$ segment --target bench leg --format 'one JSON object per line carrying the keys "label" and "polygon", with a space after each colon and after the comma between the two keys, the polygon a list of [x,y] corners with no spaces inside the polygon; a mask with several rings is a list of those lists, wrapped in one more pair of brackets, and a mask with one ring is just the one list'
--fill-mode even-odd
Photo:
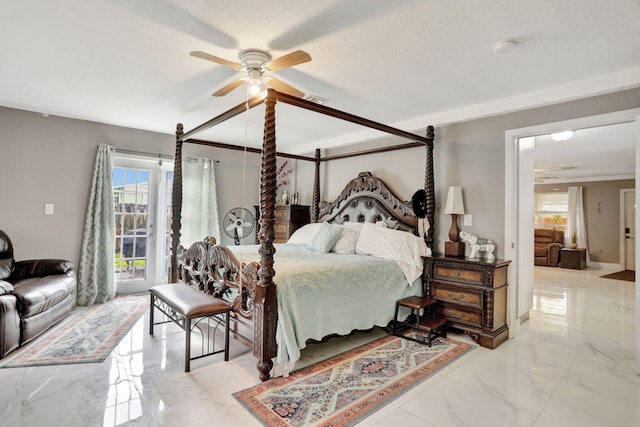
{"label": "bench leg", "polygon": [[229,340],[230,318],[230,311],[227,311],[225,315],[225,347],[224,360],[227,361],[229,360]]}
{"label": "bench leg", "polygon": [[149,330],[149,334],[152,335],[154,334],[154,316],[155,302],[155,298],[153,294],[150,294],[150,303]]}
{"label": "bench leg", "polygon": [[399,306],[400,305],[396,304],[395,311],[394,319],[392,327],[392,334],[395,335],[397,331],[398,321]]}
{"label": "bench leg", "polygon": [[184,318],[185,332],[185,372],[190,372],[190,352],[191,330],[191,318]]}

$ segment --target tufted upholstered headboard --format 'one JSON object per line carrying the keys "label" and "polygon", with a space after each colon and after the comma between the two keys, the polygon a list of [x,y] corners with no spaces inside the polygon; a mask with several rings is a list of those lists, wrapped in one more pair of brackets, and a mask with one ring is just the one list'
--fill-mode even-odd
{"label": "tufted upholstered headboard", "polygon": [[416,234],[418,221],[410,205],[402,201],[388,189],[384,182],[369,172],[362,172],[348,183],[337,198],[333,202],[320,204],[319,222],[331,222],[339,224],[346,222],[373,222],[382,221],[386,222],[388,227],[411,232]]}

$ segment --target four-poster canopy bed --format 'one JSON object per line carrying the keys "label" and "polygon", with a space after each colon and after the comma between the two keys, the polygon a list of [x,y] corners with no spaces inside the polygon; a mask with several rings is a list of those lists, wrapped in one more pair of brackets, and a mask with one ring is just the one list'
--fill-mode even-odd
{"label": "four-poster canopy bed", "polygon": [[[424,292],[421,285],[412,285],[415,275],[410,262],[395,262],[380,258],[353,254],[353,246],[341,260],[326,248],[310,254],[309,244],[317,245],[318,235],[330,229],[335,236],[335,224],[342,224],[344,236],[349,225],[358,228],[360,252],[376,255],[378,248],[387,245],[376,239],[391,239],[389,245],[416,246],[421,267],[420,255],[428,255],[433,245],[435,206],[433,170],[434,128],[429,126],[424,137],[397,129],[270,89],[266,96],[258,95],[185,133],[181,124],[177,125],[172,211],[171,280],[188,282],[204,291],[231,301],[234,321],[232,327],[235,337],[252,347],[261,381],[270,378],[274,358],[289,365],[284,371],[290,368],[308,339],[319,339],[335,333],[344,334],[356,329],[366,329],[390,320],[386,305],[392,313],[396,299]],[[259,246],[254,254],[254,261],[243,262],[243,254],[205,239],[185,249],[180,246],[182,190],[181,165],[183,142],[261,153],[260,190]],[[406,144],[322,158],[317,148],[314,158],[276,152],[275,108],[277,101],[371,128],[412,141]],[[320,203],[320,164],[324,161],[420,146],[426,147],[425,188],[420,194],[424,196],[425,217],[429,225],[421,239],[416,238],[419,220],[410,206],[390,191],[382,181],[365,171],[351,181],[332,203]],[[275,209],[277,200],[276,156],[312,161],[315,165],[311,224],[302,228],[297,238],[299,244],[274,244]],[[263,103],[266,107],[262,150],[196,139],[195,135]],[[335,312],[328,311],[323,319],[317,318],[312,326],[303,323],[303,317],[311,315],[304,303],[312,305],[323,296],[317,288],[322,280],[326,289],[336,286],[334,276],[327,276],[328,270],[346,276],[353,295],[341,296]],[[288,263],[298,265],[300,257],[313,258],[318,265],[301,267],[307,272],[315,271],[313,278],[288,273]],[[333,319],[345,311],[364,309],[358,321],[332,324]],[[359,228],[353,222],[384,222],[387,228],[367,224]],[[278,265],[277,287],[275,283],[274,257],[277,253]],[[366,249],[363,236],[366,231],[370,246]],[[373,262],[380,263],[391,262],[391,266],[373,266]],[[307,283],[299,289],[293,287],[292,282]],[[370,283],[376,281],[372,274],[382,278],[382,284]],[[366,309],[384,303],[378,311]],[[426,248],[422,254],[416,239]],[[355,267],[357,262],[364,262],[367,267]],[[395,281],[404,285],[399,287],[389,283]],[[371,276],[359,277],[362,272],[368,272]],[[376,273],[378,268],[384,268],[385,273]],[[365,295],[373,300],[361,300]]]}

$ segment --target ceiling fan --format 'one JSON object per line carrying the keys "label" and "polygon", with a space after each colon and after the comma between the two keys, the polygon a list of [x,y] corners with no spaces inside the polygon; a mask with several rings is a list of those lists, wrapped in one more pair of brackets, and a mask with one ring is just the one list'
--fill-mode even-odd
{"label": "ceiling fan", "polygon": [[201,51],[192,51],[189,55],[210,61],[244,72],[243,76],[219,89],[212,94],[214,96],[224,96],[241,85],[246,81],[249,85],[251,94],[254,95],[265,89],[265,85],[285,93],[298,97],[303,97],[304,93],[290,85],[274,77],[271,73],[287,68],[310,61],[311,58],[309,54],[301,50],[297,50],[278,58],[272,60],[272,55],[263,50],[255,49],[244,49],[237,54],[241,62],[239,63],[220,58]]}

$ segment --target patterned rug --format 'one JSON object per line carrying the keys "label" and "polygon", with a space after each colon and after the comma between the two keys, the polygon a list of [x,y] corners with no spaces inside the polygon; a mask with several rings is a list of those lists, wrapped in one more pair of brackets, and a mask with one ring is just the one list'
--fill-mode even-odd
{"label": "patterned rug", "polygon": [[275,378],[232,395],[265,426],[351,426],[417,385],[474,348],[472,345],[445,338],[439,338],[433,342],[431,347],[393,336],[387,336],[352,350],[291,373],[289,377]]}
{"label": "patterned rug", "polygon": [[29,343],[23,348],[15,351],[15,357],[10,355],[0,361],[0,368],[86,363],[98,363],[103,361],[112,351],[140,317],[149,308],[149,296],[123,296],[102,304],[98,304],[85,309],[79,308],[61,323]]}

